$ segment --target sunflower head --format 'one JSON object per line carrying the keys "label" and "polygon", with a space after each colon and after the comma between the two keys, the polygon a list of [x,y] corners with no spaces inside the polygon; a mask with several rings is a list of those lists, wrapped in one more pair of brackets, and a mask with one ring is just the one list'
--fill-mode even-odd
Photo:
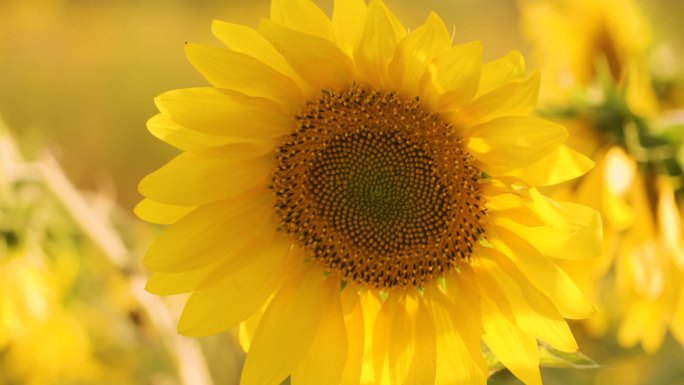
{"label": "sunflower head", "polygon": [[377,288],[421,286],[469,259],[475,245],[482,235],[486,211],[481,190],[481,173],[464,147],[463,138],[452,135],[452,126],[439,117],[424,110],[417,99],[404,100],[394,92],[367,91],[354,84],[346,91],[323,90],[320,98],[307,104],[303,112],[295,117],[299,125],[277,150],[276,165],[271,186],[275,196],[275,209],[285,231],[293,235],[302,247],[309,249],[311,259],[320,262],[329,271],[362,285]]}
{"label": "sunflower head", "polygon": [[440,17],[431,13],[423,25],[409,31],[381,1],[336,1],[331,19],[309,0],[273,0],[271,17],[255,28],[215,21],[213,31],[226,48],[186,45],[189,61],[212,83],[210,87],[171,91],[156,98],[161,113],[148,121],[150,132],[185,152],[140,182],[140,191],[147,197],[135,208],[140,217],[156,223],[172,224],[146,254],[145,263],[152,272],[147,289],[158,294],[193,292],[180,319],[179,330],[188,335],[209,335],[240,324],[249,351],[241,379],[244,384],[277,384],[290,375],[293,383],[485,383],[488,371],[480,348],[482,341],[511,371],[528,383],[540,383],[537,338],[568,352],[577,348],[563,317],[582,318],[594,310],[553,258],[589,258],[599,253],[600,221],[594,211],[578,205],[552,201],[536,189],[581,176],[593,163],[563,145],[568,132],[556,124],[528,116],[537,99],[539,75],[527,75],[521,54],[514,52],[483,65],[480,43],[455,44]]}

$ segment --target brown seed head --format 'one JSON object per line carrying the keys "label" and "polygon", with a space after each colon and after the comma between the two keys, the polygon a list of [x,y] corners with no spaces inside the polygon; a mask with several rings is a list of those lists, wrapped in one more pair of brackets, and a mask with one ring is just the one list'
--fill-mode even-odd
{"label": "brown seed head", "polygon": [[439,117],[422,109],[418,100],[405,100],[392,92],[370,91],[354,86],[344,91],[323,91],[319,99],[308,103],[305,109],[297,118],[298,127],[279,148],[271,185],[275,196],[275,208],[284,231],[293,235],[313,260],[322,263],[328,271],[368,287],[381,288],[420,286],[469,260],[474,246],[484,234],[485,209],[481,191],[481,172],[474,166],[472,157],[466,152],[462,138],[453,135],[451,126]]}

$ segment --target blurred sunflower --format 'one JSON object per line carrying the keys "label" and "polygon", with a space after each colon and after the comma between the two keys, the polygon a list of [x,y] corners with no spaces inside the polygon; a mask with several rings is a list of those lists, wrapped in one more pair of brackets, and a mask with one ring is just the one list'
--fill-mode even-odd
{"label": "blurred sunflower", "polygon": [[[668,327],[680,344],[684,344],[684,286],[681,281],[684,276],[684,248],[682,242],[681,211],[676,202],[673,187],[668,177],[658,176],[656,180],[647,183],[637,180],[631,193],[636,199],[635,216],[639,218],[621,246],[616,263],[616,284],[624,309],[623,319],[618,330],[618,340],[622,346],[633,346],[640,342],[645,352],[654,353],[660,348]],[[637,179],[643,176],[636,174]]]}
{"label": "blurred sunflower", "polygon": [[555,192],[557,198],[577,201],[600,211],[604,220],[604,254],[600,257],[589,261],[569,261],[561,264],[602,310],[587,322],[588,330],[595,335],[604,334],[612,318],[619,323],[618,340],[622,346],[632,346],[640,342],[645,351],[654,352],[659,348],[668,326],[678,340],[683,341],[684,318],[680,315],[684,300],[681,283],[684,276],[679,205],[674,192],[682,187],[682,168],[676,156],[679,143],[667,130],[654,130],[656,118],[665,109],[659,105],[661,92],[657,92],[647,65],[647,53],[651,45],[649,27],[633,0],[569,1],[556,2],[531,0],[522,2],[525,27],[545,68],[554,75],[548,79],[549,89],[566,97],[543,97],[541,113],[568,127],[570,134],[568,145],[596,160],[596,168],[582,178]]}
{"label": "blurred sunflower", "polygon": [[331,21],[315,4],[306,0],[273,0],[270,19],[261,21],[257,29],[216,21],[211,29],[227,48],[187,44],[188,58],[213,87],[175,90],[155,99],[161,112],[147,123],[152,134],[186,152],[142,180],[139,189],[146,198],[136,208],[137,215],[153,223],[172,224],[149,250],[143,263],[153,272],[146,289],[164,295],[192,292],[179,322],[180,333],[204,337],[241,324],[243,346],[249,350],[242,374],[242,384],[279,384],[290,375],[293,384],[436,383],[485,384],[488,373],[481,342],[514,374],[528,384],[540,384],[538,339],[564,352],[578,349],[564,318],[587,318],[595,310],[554,259],[584,259],[599,255],[601,223],[597,212],[581,205],[552,201],[535,187],[553,185],[583,175],[593,162],[563,145],[568,133],[561,126],[527,115],[535,108],[539,75],[527,76],[522,56],[516,52],[481,65],[482,46],[477,42],[453,46],[449,32],[438,15],[430,14],[424,24],[409,32],[381,1],[336,1]]}
{"label": "blurred sunflower", "polygon": [[[92,381],[100,368],[92,357],[91,344],[87,334],[77,318],[64,307],[64,300],[75,278],[74,249],[57,241],[43,243],[44,238],[61,238],[63,224],[56,225],[50,201],[35,181],[35,170],[31,173],[22,161],[14,142],[0,120],[0,384],[33,384],[37,385],[84,381]],[[43,225],[50,223],[52,232],[46,237]],[[31,178],[20,178],[24,173],[30,174]]]}
{"label": "blurred sunflower", "polygon": [[634,0],[562,0],[558,1],[538,0],[520,0],[524,32],[534,44],[535,54],[540,63],[545,76],[542,88],[543,92],[543,99],[550,100],[556,99],[565,100],[575,91],[594,86],[598,79],[601,64],[605,66],[611,77],[624,86],[632,108],[641,113],[653,114],[657,108],[656,98],[652,88],[648,69],[646,53],[652,42],[650,28]]}
{"label": "blurred sunflower", "polygon": [[64,311],[60,302],[60,284],[57,276],[40,265],[40,258],[28,253],[16,253],[6,254],[0,250],[0,369],[0,384],[51,384],[66,381],[91,381],[97,370],[97,364],[92,360],[90,341],[76,318]]}

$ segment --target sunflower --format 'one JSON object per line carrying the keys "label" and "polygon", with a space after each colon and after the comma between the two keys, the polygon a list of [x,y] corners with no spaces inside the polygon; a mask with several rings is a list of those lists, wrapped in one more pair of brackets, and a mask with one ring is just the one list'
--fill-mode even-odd
{"label": "sunflower", "polygon": [[162,295],[191,292],[177,327],[182,334],[193,336],[211,335],[239,325],[247,353],[241,384],[279,384],[289,375],[293,384],[459,383],[485,385],[488,372],[481,343],[526,384],[540,384],[538,339],[568,353],[578,348],[564,318],[587,318],[595,309],[555,260],[590,258],[599,255],[601,226],[598,212],[578,204],[552,201],[537,189],[581,176],[593,163],[563,144],[568,134],[562,126],[528,115],[535,107],[540,76],[527,74],[521,54],[514,52],[482,65],[482,46],[476,42],[453,46],[449,30],[435,13],[410,32],[381,1],[336,0],[331,19],[308,0],[273,0],[270,19],[262,20],[256,29],[217,20],[211,30],[226,48],[186,44],[188,60],[211,82],[211,87],[174,90],[155,99],[160,112],[147,123],[151,133],[185,152],[142,180],[139,189],[146,198],[135,208],[138,216],[151,222],[170,225],[148,250],[143,263],[152,272],[146,289]]}
{"label": "sunflower", "polygon": [[60,285],[58,276],[40,264],[42,258],[25,251],[15,251],[6,253],[0,249],[0,340],[0,384],[49,384],[64,381],[90,381],[98,370],[92,357],[90,342],[86,333],[77,319],[62,307],[60,295]]}
{"label": "sunflower", "polygon": [[632,108],[642,113],[652,115],[657,112],[656,96],[652,89],[646,54],[652,42],[650,28],[641,11],[634,0],[520,0],[523,30],[534,45],[535,56],[539,60],[546,76],[543,83],[544,99],[567,99],[572,93],[595,85],[604,69],[607,76],[624,86]]}
{"label": "sunflower", "polygon": [[640,204],[635,207],[636,214],[640,219],[631,230],[630,236],[626,238],[619,251],[616,263],[616,284],[624,309],[624,315],[618,331],[618,340],[622,346],[633,346],[640,342],[645,352],[653,353],[660,349],[668,328],[680,344],[684,344],[684,286],[681,281],[684,276],[684,248],[682,242],[681,212],[676,202],[673,186],[668,178],[660,176],[650,185],[638,180],[632,193]]}
{"label": "sunflower", "polygon": [[[572,98],[543,98],[541,113],[568,127],[571,134],[567,145],[596,160],[596,167],[583,177],[556,191],[554,197],[576,201],[599,210],[604,220],[604,253],[597,259],[581,261],[566,261],[561,264],[601,310],[585,323],[590,333],[597,336],[605,333],[612,323],[617,323],[619,343],[623,346],[641,345],[646,352],[653,353],[659,349],[668,328],[681,343],[684,326],[684,293],[680,283],[684,277],[680,209],[674,194],[683,181],[681,163],[676,158],[677,147],[682,145],[664,131],[655,130],[655,118],[667,108],[659,99],[645,63],[650,44],[649,28],[633,0],[569,1],[533,1],[522,2],[525,25],[545,68],[554,74],[549,80],[554,90],[570,90]],[[549,29],[549,25],[560,25],[558,29]]]}

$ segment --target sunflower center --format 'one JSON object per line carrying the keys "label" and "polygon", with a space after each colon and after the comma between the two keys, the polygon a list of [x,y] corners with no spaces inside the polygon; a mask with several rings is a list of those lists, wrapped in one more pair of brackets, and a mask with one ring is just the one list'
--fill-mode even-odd
{"label": "sunflower center", "polygon": [[446,224],[446,216],[449,203],[446,198],[446,187],[438,180],[432,180],[435,175],[431,157],[419,147],[397,134],[365,130],[360,132],[333,135],[327,145],[311,163],[309,170],[310,176],[304,181],[306,189],[310,192],[314,209],[319,213],[325,215],[331,228],[338,233],[345,233],[352,243],[365,250],[375,253],[391,253],[429,244]]}
{"label": "sunflower center", "polygon": [[483,234],[485,211],[481,195],[481,174],[466,151],[461,138],[453,135],[451,126],[438,117],[423,110],[417,100],[405,100],[391,92],[369,91],[354,85],[347,91],[323,91],[319,99],[308,103],[303,113],[297,116],[298,127],[279,149],[271,186],[275,194],[275,207],[284,231],[293,234],[312,260],[322,262],[329,271],[366,286],[377,288],[420,286],[469,260],[474,245]]}

